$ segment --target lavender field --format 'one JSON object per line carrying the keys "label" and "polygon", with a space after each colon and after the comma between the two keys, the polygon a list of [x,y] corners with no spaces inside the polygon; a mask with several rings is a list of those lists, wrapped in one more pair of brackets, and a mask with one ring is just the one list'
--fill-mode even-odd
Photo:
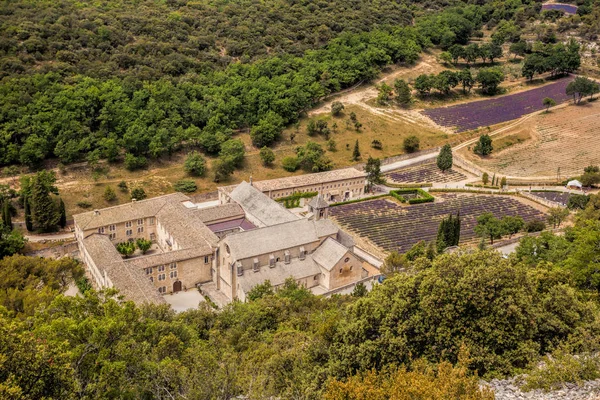
{"label": "lavender field", "polygon": [[577,11],[578,6],[567,4],[543,4],[542,6],[542,10],[559,10],[564,12],[568,14],[575,14]]}
{"label": "lavender field", "polygon": [[526,91],[510,95],[451,106],[425,110],[421,112],[438,124],[446,127],[455,128],[458,133],[471,130],[481,127],[491,126],[500,123],[517,119],[527,114],[544,109],[541,101],[546,97],[552,98],[559,104],[569,100],[570,96],[565,94],[566,86],[575,78],[566,77],[547,85]]}

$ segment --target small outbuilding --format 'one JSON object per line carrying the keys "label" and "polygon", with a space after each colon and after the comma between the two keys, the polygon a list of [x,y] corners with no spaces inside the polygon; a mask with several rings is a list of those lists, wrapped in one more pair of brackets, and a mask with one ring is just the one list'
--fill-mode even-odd
{"label": "small outbuilding", "polygon": [[572,180],[568,182],[566,186],[569,189],[573,189],[582,190],[582,188],[583,186],[581,182],[577,180]]}

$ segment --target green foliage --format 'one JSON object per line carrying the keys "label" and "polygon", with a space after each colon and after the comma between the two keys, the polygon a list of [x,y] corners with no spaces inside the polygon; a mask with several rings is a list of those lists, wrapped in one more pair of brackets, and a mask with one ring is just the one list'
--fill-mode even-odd
{"label": "green foliage", "polygon": [[136,187],[131,190],[131,199],[139,200],[143,200],[147,198],[147,196],[144,189],[140,187]]}
{"label": "green foliage", "polygon": [[298,157],[288,156],[282,159],[282,168],[289,172],[295,172],[298,168],[299,166]]}
{"label": "green foliage", "polygon": [[484,172],[482,176],[482,180],[484,187],[489,181],[489,176],[487,172]]}
{"label": "green foliage", "polygon": [[584,96],[589,95],[591,99],[594,94],[600,92],[600,86],[594,81],[586,77],[578,76],[571,82],[567,85],[566,90],[566,94],[573,96],[574,103],[579,104]]}
{"label": "green foliage", "polygon": [[443,218],[439,226],[436,240],[437,250],[438,253],[442,253],[447,247],[456,246],[459,244],[460,238],[460,231],[461,227],[460,214],[458,213],[455,218],[451,213],[447,218]]}
{"label": "green foliage", "polygon": [[547,219],[548,223],[552,225],[553,228],[558,228],[561,224],[569,215],[569,209],[560,207],[549,208]]}
{"label": "green foliage", "polygon": [[188,179],[183,179],[174,183],[173,187],[174,187],[175,191],[186,193],[191,193],[195,192],[198,188],[196,183],[194,180]]}
{"label": "green foliage", "polygon": [[453,164],[452,148],[449,144],[445,144],[441,149],[439,154],[436,160],[437,167],[443,172],[451,169]]}
{"label": "green foliage", "polygon": [[549,108],[553,107],[556,105],[556,101],[553,99],[549,97],[545,97],[542,102],[543,106],[546,107],[546,112],[550,111],[549,110]]}
{"label": "green foliage", "polygon": [[374,185],[381,184],[385,182],[385,178],[383,176],[381,172],[381,162],[379,158],[374,158],[369,156],[365,167],[365,171],[367,174],[366,181],[367,179],[367,184],[370,188]]}
{"label": "green foliage", "polygon": [[254,145],[259,148],[271,145],[280,137],[284,124],[283,118],[278,114],[271,111],[266,114],[257,124],[252,127],[250,135]]}
{"label": "green foliage", "polygon": [[380,150],[384,147],[383,146],[380,140],[376,139],[374,139],[371,143],[371,147],[375,149]]}
{"label": "green foliage", "polygon": [[[92,204],[88,201],[79,201],[78,203],[77,201],[77,206],[84,209],[88,209],[92,207]],[[30,230],[32,229],[27,229]]]}
{"label": "green foliage", "polygon": [[259,154],[261,161],[264,166],[271,166],[273,163],[275,159],[275,153],[271,149],[267,147],[262,147],[259,153]]}
{"label": "green foliage", "polygon": [[229,177],[234,172],[235,168],[235,164],[231,158],[218,158],[213,164],[214,182],[219,182],[226,181]]}
{"label": "green foliage", "polygon": [[503,72],[501,68],[497,67],[491,67],[489,68],[483,68],[478,71],[476,79],[480,86],[482,93],[487,94],[493,95],[497,93],[499,85],[504,81],[505,77]]}
{"label": "green foliage", "polygon": [[367,295],[368,291],[364,283],[360,282],[355,285],[355,286],[351,294],[351,296],[356,297],[356,298],[363,297]]}
{"label": "green foliage", "polygon": [[334,116],[338,116],[341,114],[345,107],[344,107],[343,103],[342,103],[338,101],[334,101],[331,106],[331,114]]}
{"label": "green foliage", "polygon": [[136,244],[132,241],[128,241],[124,242],[121,242],[116,245],[116,250],[126,258],[130,256],[134,253],[136,249]]}
{"label": "green foliage", "polygon": [[60,214],[59,221],[59,226],[64,229],[66,227],[67,223],[67,218],[65,205],[62,199],[63,198],[59,198],[59,216]]}
{"label": "green foliage", "polygon": [[88,291],[93,289],[93,288],[90,282],[87,278],[86,276],[83,276],[78,279],[74,280],[77,287],[81,294],[84,294]]}
{"label": "green foliage", "polygon": [[219,153],[219,158],[224,161],[229,162],[236,168],[241,167],[244,159],[245,153],[245,147],[242,141],[238,139],[231,139],[221,144],[221,149]]}
{"label": "green foliage", "polygon": [[523,391],[528,391],[536,389],[541,389],[545,391],[557,390],[563,388],[565,383],[569,383],[581,385],[586,381],[592,381],[600,378],[600,359],[598,355],[583,354],[577,355],[573,355],[561,349],[543,358],[543,363],[529,372],[525,378],[525,383],[522,387]]}
{"label": "green foliage", "polygon": [[5,222],[0,221],[0,260],[4,257],[13,255],[22,251],[25,245],[26,240],[23,236],[18,230],[14,230],[9,226],[4,223]]}
{"label": "green foliage", "polygon": [[477,224],[474,229],[475,233],[479,236],[483,238],[489,238],[491,244],[493,244],[495,239],[500,239],[506,232],[505,227],[501,221],[494,217],[491,212],[487,212],[476,218]]}
{"label": "green foliage", "polygon": [[544,231],[542,230],[546,229],[546,225],[544,221],[538,220],[533,220],[526,223],[524,228],[525,232],[526,232],[530,233]]}
{"label": "green foliage", "polygon": [[412,153],[418,151],[420,147],[420,140],[417,136],[413,135],[411,135],[404,139],[403,143],[403,147],[406,152],[408,153]]}
{"label": "green foliage", "polygon": [[409,86],[405,80],[401,79],[396,79],[394,82],[394,89],[396,96],[396,102],[400,105],[405,107],[410,105],[412,99],[411,90]]}
{"label": "green foliage", "polygon": [[142,238],[138,238],[135,243],[136,247],[144,254],[150,249],[152,245],[152,241]]}
{"label": "green foliage", "polygon": [[[325,155],[325,151],[320,144],[309,141],[303,147],[299,147],[296,149],[297,157],[297,165],[306,171],[317,172],[331,170],[333,167],[331,160]],[[291,161],[284,159],[284,169],[291,170],[287,168],[293,165],[285,163]]]}
{"label": "green foliage", "polygon": [[295,192],[288,196],[276,199],[277,202],[283,203],[286,208],[295,208],[300,206],[300,199],[305,198],[312,198],[318,195],[318,192]]}
{"label": "green foliage", "polygon": [[11,210],[10,207],[10,203],[8,199],[6,199],[1,203],[2,211],[2,222],[5,229],[11,230],[13,229],[12,220]]}
{"label": "green foliage", "polygon": [[330,139],[326,142],[327,146],[327,150],[333,152],[337,151],[337,144],[335,140],[334,139]]}
{"label": "green foliage", "polygon": [[[531,80],[535,74],[541,74],[546,72],[550,72],[552,76],[560,75],[576,71],[580,66],[580,53],[579,55],[580,46],[575,39],[571,39],[568,43],[546,44],[537,43],[533,46],[532,53],[525,56],[522,69],[522,75]],[[517,49],[515,49],[515,54],[522,55],[527,51],[527,45],[523,50],[523,44]]]}
{"label": "green foliage", "polygon": [[[403,188],[390,191],[389,194],[401,202],[411,204],[419,204],[423,203],[432,202],[435,200],[431,194],[420,188]],[[412,197],[407,200],[402,194],[416,195],[416,197]]]}
{"label": "green foliage", "polygon": [[354,146],[352,155],[352,159],[353,161],[357,161],[361,158],[361,154],[360,152],[358,139],[357,139]]}
{"label": "green foliage", "polygon": [[477,154],[481,156],[485,156],[489,155],[493,151],[492,140],[490,136],[486,134],[482,135],[481,135],[478,141],[474,147],[474,153]]}
{"label": "green foliage", "polygon": [[378,90],[377,103],[381,105],[387,105],[390,99],[393,89],[388,85],[384,82],[378,86]]}
{"label": "green foliage", "polygon": [[114,190],[111,186],[107,186],[104,191],[103,196],[104,200],[108,202],[112,202],[116,200],[117,198],[116,194]]}
{"label": "green foliage", "polygon": [[122,192],[127,192],[128,188],[128,186],[126,182],[124,181],[120,181],[118,185],[117,185]]}
{"label": "green foliage", "polygon": [[509,238],[512,238],[512,236],[520,231],[525,227],[525,223],[522,217],[518,216],[505,216],[501,218],[501,222],[504,232],[509,235]]}
{"label": "green foliage", "polygon": [[124,164],[126,169],[130,171],[134,171],[146,167],[147,163],[147,159],[143,156],[135,156],[134,154],[128,153],[126,154],[125,155]]}
{"label": "green foliage", "polygon": [[246,296],[247,301],[255,301],[264,297],[274,295],[274,290],[269,280],[265,280],[262,284],[258,284],[251,289]]}
{"label": "green foliage", "polygon": [[590,199],[590,195],[575,194],[571,194],[569,197],[568,203],[567,204],[567,208],[571,210],[581,209],[581,210],[585,209]]}
{"label": "green foliage", "polygon": [[27,197],[31,208],[31,219],[35,228],[43,232],[48,232],[56,230],[59,224],[61,215],[60,215],[58,203],[52,198],[51,194],[57,194],[58,192],[55,185],[56,179],[54,172],[50,171],[40,171],[32,179],[28,188],[24,188],[32,194]]}
{"label": "green foliage", "polygon": [[206,162],[202,155],[195,151],[189,153],[184,163],[184,168],[187,173],[193,176],[199,177],[204,175],[206,171]]}

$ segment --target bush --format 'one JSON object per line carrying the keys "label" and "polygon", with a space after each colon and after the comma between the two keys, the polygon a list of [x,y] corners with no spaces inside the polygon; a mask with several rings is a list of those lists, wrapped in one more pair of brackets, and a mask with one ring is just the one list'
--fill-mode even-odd
{"label": "bush", "polygon": [[104,192],[103,197],[105,201],[110,202],[115,201],[117,198],[115,191],[109,186],[107,186]]}
{"label": "bush", "polygon": [[128,190],[128,186],[126,182],[124,181],[120,181],[118,185],[117,185],[118,187],[121,191],[126,192]]}
{"label": "bush", "polygon": [[235,164],[231,158],[219,157],[213,165],[214,175],[214,182],[220,182],[228,179],[230,175],[234,172],[235,168]]}
{"label": "bush", "polygon": [[206,169],[206,164],[205,160],[199,153],[194,151],[189,154],[185,161],[184,166],[185,171],[191,175],[196,176],[204,176]]}
{"label": "bush", "polygon": [[579,385],[586,381],[591,381],[600,378],[600,357],[597,355],[573,355],[560,350],[549,356],[544,357],[543,363],[531,371],[526,377],[522,389],[526,391],[537,389],[543,389],[544,391],[557,390],[563,387],[565,383],[574,383]]}
{"label": "bush", "polygon": [[382,142],[376,139],[371,142],[371,147],[375,149],[381,150],[382,148]]}
{"label": "bush", "polygon": [[80,293],[84,294],[88,291],[92,289],[92,286],[87,277],[83,276],[81,277],[75,281],[75,283],[80,292]]}
{"label": "bush", "polygon": [[[419,188],[408,188],[406,189],[399,189],[390,191],[390,195],[395,198],[401,202],[411,204],[418,204],[432,202],[436,199],[431,195],[431,194]],[[403,194],[415,194],[420,197],[415,198],[407,199],[401,195]]]}
{"label": "bush", "polygon": [[130,153],[125,154],[124,164],[126,169],[130,171],[134,171],[143,168],[147,165],[147,160],[145,157],[141,156],[137,157]]}
{"label": "bush", "polygon": [[183,179],[178,181],[174,184],[174,189],[179,192],[188,193],[192,193],[196,191],[197,190],[197,186],[196,181]]}
{"label": "bush", "polygon": [[289,156],[285,157],[282,161],[282,165],[283,169],[289,172],[295,172],[298,168],[299,165],[297,157]]}
{"label": "bush", "polygon": [[245,153],[245,147],[242,141],[238,139],[231,139],[221,144],[221,150],[219,154],[220,158],[231,162],[235,168],[240,167],[243,161]]}
{"label": "bush", "polygon": [[139,187],[135,187],[131,192],[131,199],[140,200],[142,200],[146,198],[147,196],[143,188]]}
{"label": "bush", "polygon": [[403,147],[406,152],[408,153],[412,153],[418,151],[420,147],[420,139],[416,136],[412,135],[404,139]]}
{"label": "bush", "polygon": [[538,232],[542,231],[546,229],[546,225],[544,221],[538,220],[533,220],[526,223],[524,228],[525,232],[530,232],[528,233],[534,232]]}
{"label": "bush", "polygon": [[334,101],[336,102],[333,102],[331,108],[331,112],[333,116],[337,116],[341,114],[341,113],[344,109],[344,104],[338,101]]}
{"label": "bush", "polygon": [[274,151],[267,147],[263,147],[260,151],[259,155],[262,162],[264,166],[271,166],[275,160],[275,156]]}
{"label": "bush", "polygon": [[87,209],[92,207],[92,204],[90,202],[86,201],[81,201],[77,203],[77,206],[84,209]]}
{"label": "bush", "polygon": [[150,249],[152,245],[152,241],[146,239],[140,238],[136,240],[136,245],[139,250],[144,254]]}
{"label": "bush", "polygon": [[571,194],[568,201],[567,207],[572,210],[575,209],[585,209],[590,199],[589,195]]}

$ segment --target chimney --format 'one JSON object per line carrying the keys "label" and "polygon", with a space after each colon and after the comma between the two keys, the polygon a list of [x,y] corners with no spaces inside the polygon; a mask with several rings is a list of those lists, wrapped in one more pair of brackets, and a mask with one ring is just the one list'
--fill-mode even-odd
{"label": "chimney", "polygon": [[250,175],[249,182],[252,187],[253,185],[253,180],[252,175]]}
{"label": "chimney", "polygon": [[100,215],[100,211],[96,209],[95,211],[94,209],[94,215],[96,215],[96,216]]}
{"label": "chimney", "polygon": [[135,203],[137,200],[138,199],[132,198],[132,203]]}

